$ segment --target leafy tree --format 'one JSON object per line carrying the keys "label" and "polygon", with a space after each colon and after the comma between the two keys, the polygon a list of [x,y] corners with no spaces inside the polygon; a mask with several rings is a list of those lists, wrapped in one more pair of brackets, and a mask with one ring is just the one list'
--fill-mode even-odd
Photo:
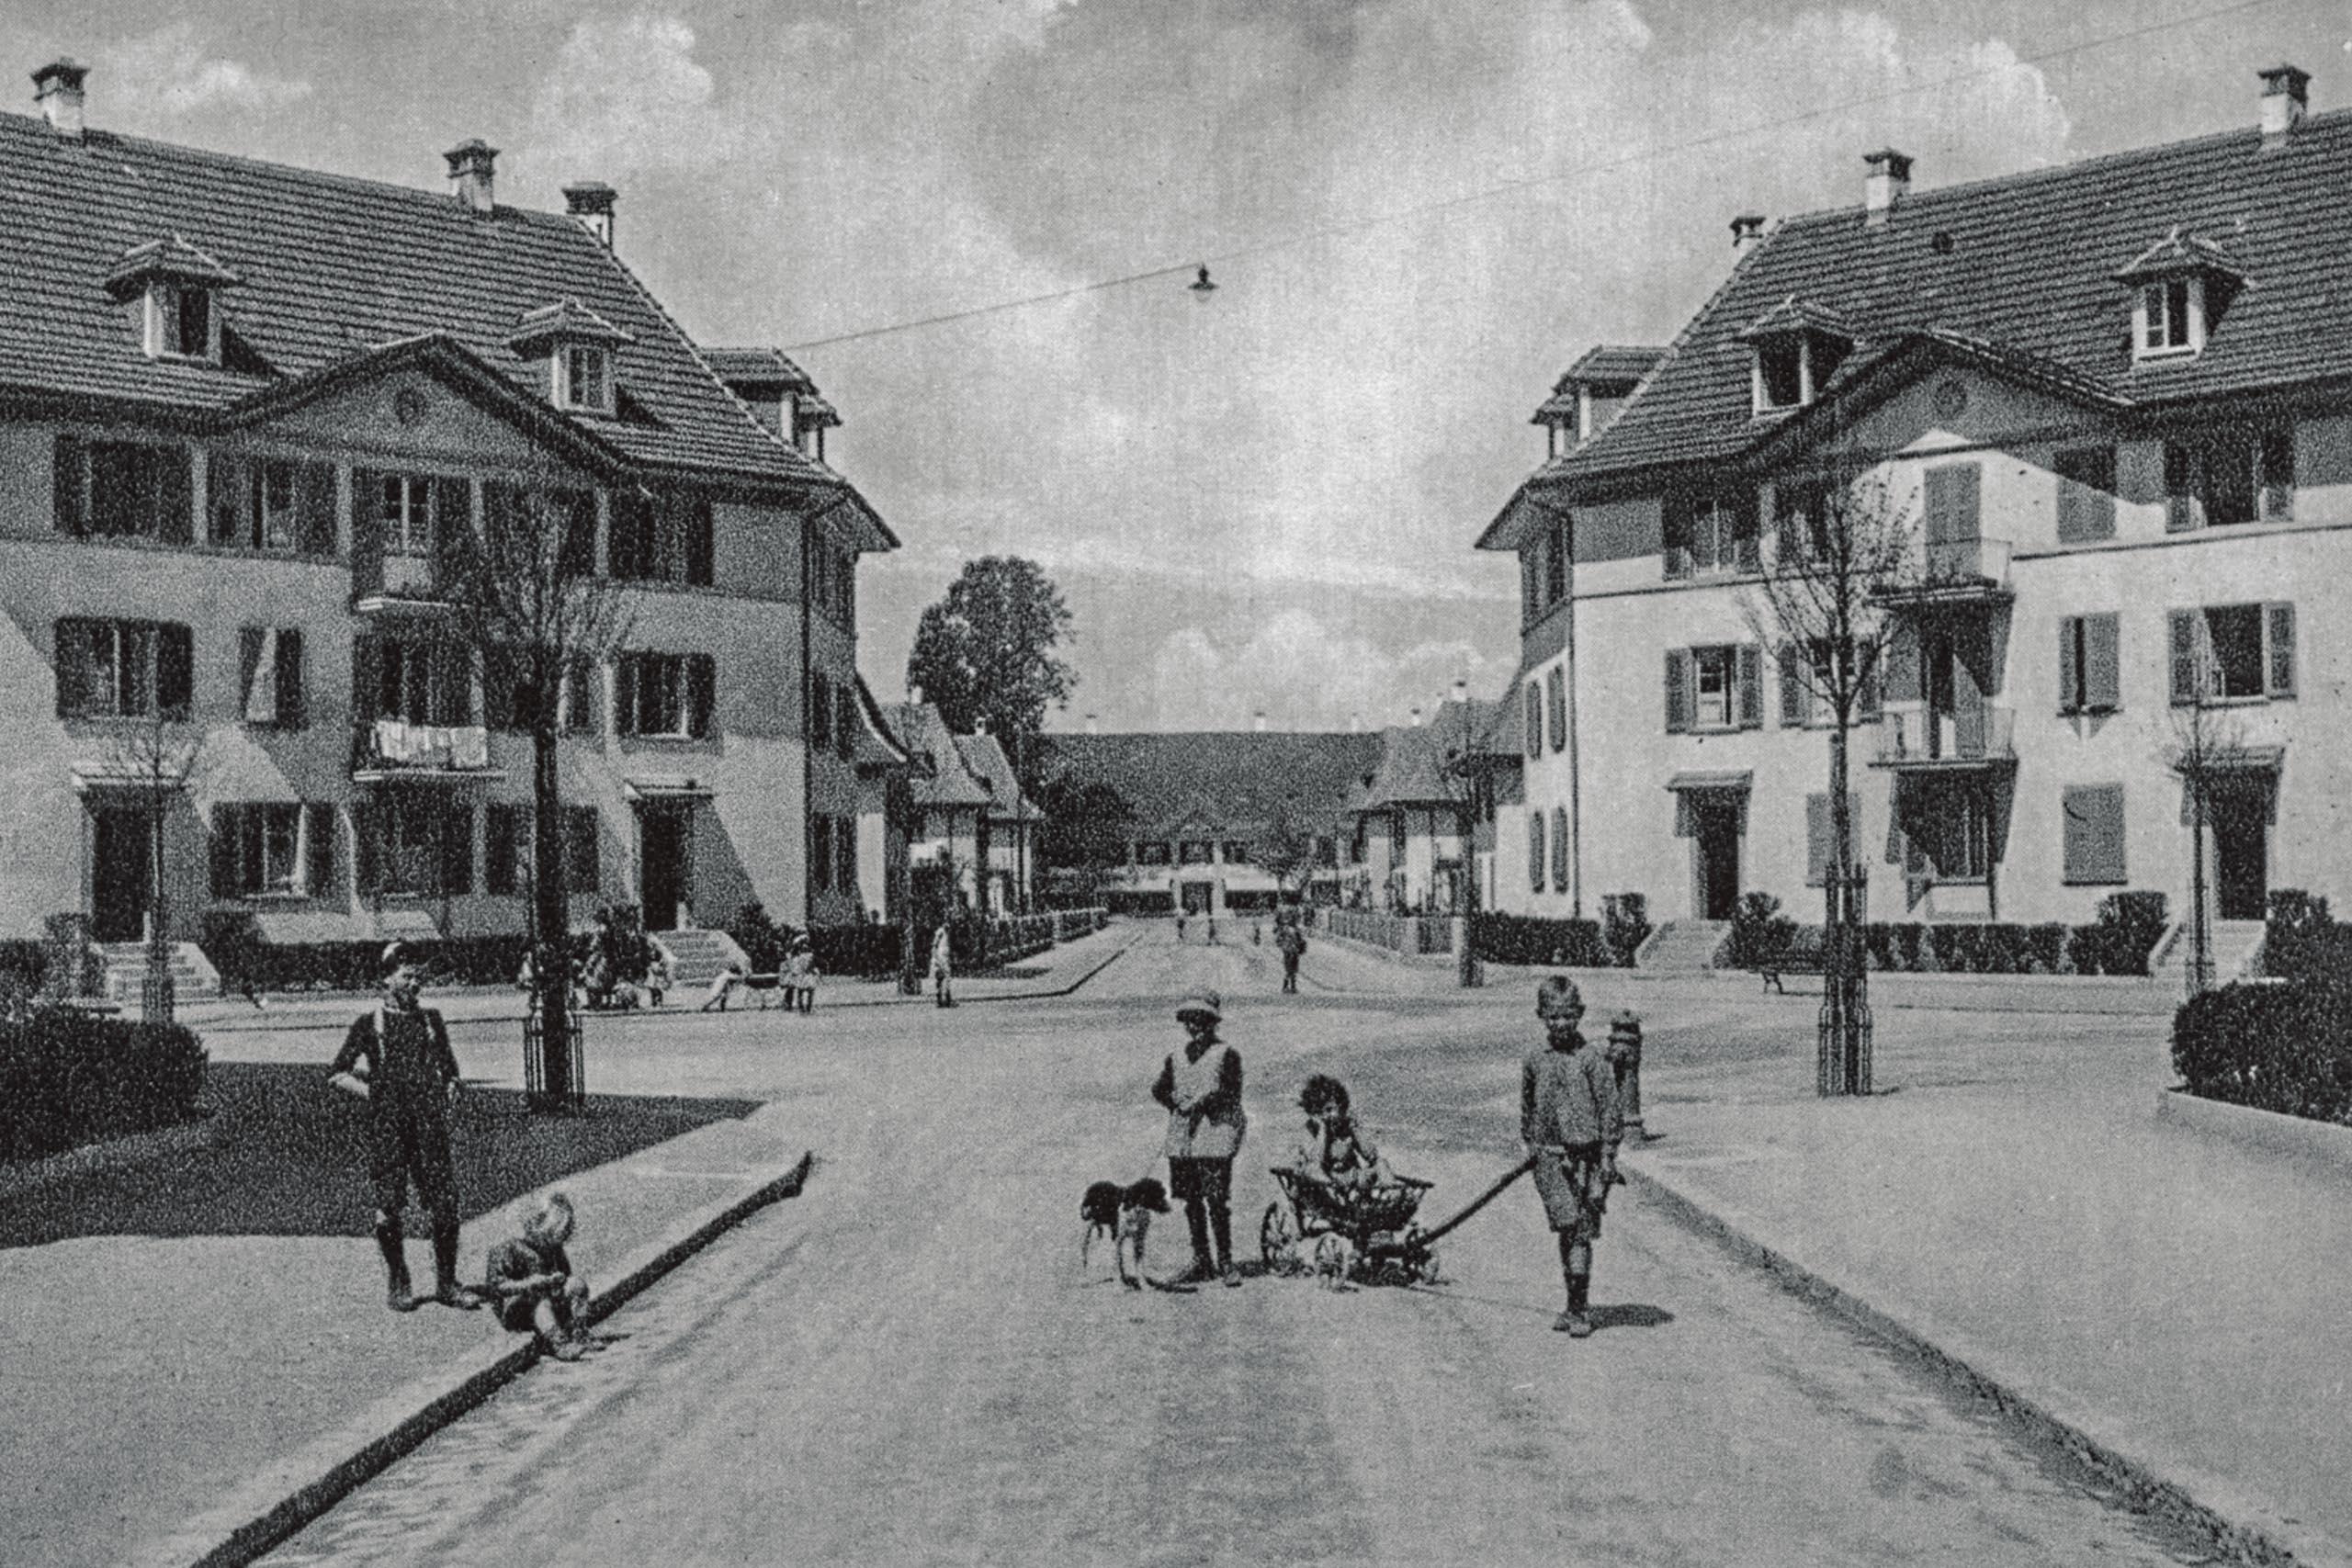
{"label": "leafy tree", "polygon": [[1064,879],[1078,886],[1089,904],[1099,901],[1100,887],[1109,872],[1125,863],[1134,811],[1126,797],[1111,784],[1065,770],[1040,783],[1032,793],[1042,816],[1037,842],[1039,863],[1048,872],[1065,874]]}
{"label": "leafy tree", "polygon": [[1284,799],[1276,806],[1251,852],[1259,865],[1276,879],[1280,890],[1284,896],[1303,890],[1312,876],[1317,859],[1317,823],[1293,799]]}
{"label": "leafy tree", "polygon": [[1055,651],[1072,637],[1072,618],[1060,592],[1036,564],[1022,558],[988,556],[967,563],[942,600],[927,607],[921,617],[907,669],[907,682],[938,708],[952,732],[973,734],[982,722],[1011,749],[1016,771],[1035,761],[1034,738],[1040,732],[1047,707],[1064,705],[1076,683],[1076,671]]}

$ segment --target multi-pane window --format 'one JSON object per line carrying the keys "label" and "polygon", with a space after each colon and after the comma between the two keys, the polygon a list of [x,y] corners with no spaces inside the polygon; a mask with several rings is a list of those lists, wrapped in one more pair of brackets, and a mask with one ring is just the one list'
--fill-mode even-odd
{"label": "multi-pane window", "polygon": [[[1837,649],[1830,639],[1812,639],[1803,649],[1793,643],[1781,645],[1776,660],[1780,683],[1780,725],[1790,728],[1835,724],[1835,708],[1830,694],[1838,690]],[[1849,672],[1854,683],[1851,718],[1857,723],[1876,722],[1882,712],[1880,664],[1883,658],[1871,660],[1868,668]],[[1860,666],[1868,650],[1857,647],[1849,662]]]}
{"label": "multi-pane window", "polygon": [[427,558],[434,557],[435,546],[435,499],[437,483],[425,476],[384,474],[374,479],[375,502],[381,548],[386,555]]}
{"label": "multi-pane window", "polygon": [[403,721],[412,725],[457,727],[473,724],[471,662],[464,649],[431,641],[363,637],[354,643],[354,699],[365,718]]}
{"label": "multi-pane window", "polygon": [[63,618],[54,624],[58,714],[62,716],[188,718],[192,705],[193,648],[191,629],[183,625],[129,620]]}
{"label": "multi-pane window", "polygon": [[1849,345],[1833,335],[1816,331],[1778,333],[1757,341],[1754,352],[1751,405],[1757,413],[1798,408],[1814,401],[1848,354]]}
{"label": "multi-pane window", "polygon": [[2202,344],[2203,285],[2200,279],[2178,277],[2153,282],[2144,286],[2140,292],[2137,356],[2143,358],[2195,353]]}
{"label": "multi-pane window", "polygon": [[198,284],[158,283],[153,286],[150,296],[156,353],[179,357],[209,361],[217,358],[214,313],[209,289]]}
{"label": "multi-pane window", "polygon": [[1546,606],[1557,604],[1566,597],[1571,545],[1567,522],[1564,519],[1553,529],[1545,557],[1545,570],[1544,586]]}
{"label": "multi-pane window", "polygon": [[1895,807],[1894,829],[1905,844],[1906,878],[1916,880],[1923,876],[1948,882],[1981,882],[1991,876],[1993,805],[1984,779],[1972,773],[1907,781]]}
{"label": "multi-pane window", "polygon": [[484,890],[493,896],[515,896],[528,893],[532,881],[532,810],[528,806],[512,803],[491,803],[486,810]]}
{"label": "multi-pane window", "polygon": [[246,724],[298,728],[307,721],[303,632],[299,628],[246,626],[240,630],[240,673],[241,712]]}
{"label": "multi-pane window", "polygon": [[2174,705],[2292,697],[2296,690],[2296,644],[2294,605],[2288,602],[2210,606],[2172,612],[2169,618],[2170,692]]}
{"label": "multi-pane window", "polygon": [[53,445],[53,518],[58,532],[79,536],[146,538],[183,545],[191,541],[193,526],[192,455],[186,446],[117,441],[94,441],[61,434]]}
{"label": "multi-pane window", "polygon": [[1165,866],[1170,863],[1170,845],[1165,840],[1141,840],[1135,844],[1135,863],[1140,866]]}
{"label": "multi-pane window", "polygon": [[835,836],[836,865],[836,888],[845,894],[855,894],[858,889],[857,837],[855,818],[844,817],[837,819]]}
{"label": "multi-pane window", "polygon": [[809,592],[811,604],[818,611],[843,626],[854,626],[855,618],[855,553],[835,546],[813,531],[808,536],[809,561]]}
{"label": "multi-pane window", "polygon": [[2059,712],[2069,714],[2113,712],[2120,707],[2120,616],[2115,613],[2064,617],[2060,623]]}
{"label": "multi-pane window", "polygon": [[566,344],[555,355],[555,400],[559,406],[583,412],[608,413],[615,408],[609,349],[598,344]]}
{"label": "multi-pane window", "polygon": [[715,525],[712,501],[707,493],[673,488],[653,491],[631,487],[612,493],[607,560],[609,574],[617,579],[709,587],[715,581]]}
{"label": "multi-pane window", "polygon": [[389,795],[356,808],[361,855],[359,881],[363,891],[379,894],[440,896],[471,893],[473,886],[474,807],[471,802],[449,800],[430,792],[405,795]]}
{"label": "multi-pane window", "polygon": [[484,485],[482,498],[484,534],[492,565],[502,570],[539,570],[551,557],[557,574],[567,577],[593,576],[596,567],[596,505],[592,492],[571,490],[537,490],[502,481]]}
{"label": "multi-pane window", "polygon": [[212,815],[211,885],[216,897],[302,896],[323,897],[334,892],[336,829],[334,807],[322,804],[247,803],[217,805]]}
{"label": "multi-pane window", "polygon": [[1250,844],[1244,840],[1224,840],[1221,845],[1221,856],[1224,863],[1234,865],[1248,864],[1250,861]]}
{"label": "multi-pane window", "polygon": [[2060,543],[2082,543],[2111,538],[2115,533],[2117,480],[2116,452],[2111,445],[2063,449],[2054,454],[2053,466],[2057,479],[2057,533]]}
{"label": "multi-pane window", "polygon": [[716,698],[716,661],[710,655],[634,652],[622,655],[616,667],[617,723],[620,734],[649,738],[703,739],[710,734]]}
{"label": "multi-pane window", "polygon": [[1664,503],[1665,574],[1671,579],[1758,570],[1761,559],[1754,493],[1739,490],[1704,493],[1669,492]]}
{"label": "multi-pane window", "polygon": [[2165,474],[2168,531],[2291,520],[2294,512],[2295,442],[2291,427],[2261,431],[2238,429],[2217,431],[2165,444]]}
{"label": "multi-pane window", "polygon": [[1210,864],[1214,863],[1214,840],[1182,840],[1179,847],[1179,864]]}
{"label": "multi-pane window", "polygon": [[207,482],[208,540],[214,545],[283,553],[331,556],[335,552],[336,469],[329,463],[213,453],[209,460]]}

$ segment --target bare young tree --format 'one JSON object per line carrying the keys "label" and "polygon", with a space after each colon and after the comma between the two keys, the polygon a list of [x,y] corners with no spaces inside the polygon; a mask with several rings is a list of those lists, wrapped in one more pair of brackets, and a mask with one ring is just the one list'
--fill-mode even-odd
{"label": "bare young tree", "polygon": [[200,740],[173,737],[166,714],[159,703],[137,727],[125,728],[110,736],[100,764],[110,779],[119,780],[140,799],[148,834],[148,910],[141,1017],[149,1023],[169,1023],[175,1019],[175,1002],[169,931],[169,884],[165,874],[164,829],[173,804],[182,798],[195,774],[200,754]]}
{"label": "bare young tree", "polygon": [[485,493],[483,534],[469,547],[442,550],[461,634],[482,662],[485,678],[512,694],[514,716],[531,737],[533,758],[531,919],[533,1002],[542,1044],[544,1103],[558,1106],[576,1097],[579,1065],[571,1056],[567,840],[558,764],[567,677],[573,684],[571,702],[589,702],[585,673],[616,650],[629,631],[628,605],[621,584],[596,572],[594,502],[585,491],[553,493],[492,485]]}
{"label": "bare young tree", "polygon": [[1828,802],[1831,832],[1827,870],[1820,1085],[1822,1093],[1868,1094],[1867,1009],[1860,883],[1849,792],[1851,736],[1875,704],[1893,626],[1888,595],[1922,576],[1912,511],[1894,496],[1881,475],[1838,475],[1776,484],[1777,538],[1761,556],[1759,579],[1743,601],[1743,613],[1757,640],[1777,650],[1783,681],[1795,682],[1830,729]]}
{"label": "bare young tree", "polygon": [[2243,727],[2230,711],[2217,705],[2208,672],[2201,671],[2189,700],[2170,709],[2171,739],[2164,761],[2181,780],[2191,832],[2189,952],[2186,980],[2187,994],[2194,998],[2212,988],[2216,980],[2212,926],[2214,896],[2207,871],[2207,846],[2216,805],[2226,777],[2237,774],[2244,765],[2245,739]]}

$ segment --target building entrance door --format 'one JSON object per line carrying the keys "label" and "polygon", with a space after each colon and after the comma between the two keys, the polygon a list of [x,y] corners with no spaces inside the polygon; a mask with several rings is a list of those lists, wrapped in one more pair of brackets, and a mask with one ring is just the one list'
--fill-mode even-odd
{"label": "building entrance door", "polygon": [[1210,912],[1212,905],[1213,884],[1202,881],[1186,881],[1181,885],[1181,908],[1186,915],[1204,915]]}
{"label": "building entrance door", "polygon": [[93,937],[100,942],[135,942],[144,937],[144,918],[150,904],[152,875],[152,830],[148,812],[135,808],[106,807],[97,809],[93,816]]}
{"label": "building entrance door", "polygon": [[1692,815],[1694,873],[1700,918],[1711,920],[1728,920],[1733,915],[1740,894],[1740,796],[1728,791],[1708,791],[1691,795],[1690,807]]}
{"label": "building entrance door", "polygon": [[2218,918],[2227,920],[2253,920],[2266,918],[2267,896],[2267,816],[2269,778],[2266,775],[2257,779],[2230,780],[2216,786],[2212,796],[2211,827]]}
{"label": "building entrance door", "polygon": [[639,875],[644,927],[649,931],[663,931],[678,929],[681,908],[691,903],[692,874],[690,816],[678,807],[648,805],[639,809]]}

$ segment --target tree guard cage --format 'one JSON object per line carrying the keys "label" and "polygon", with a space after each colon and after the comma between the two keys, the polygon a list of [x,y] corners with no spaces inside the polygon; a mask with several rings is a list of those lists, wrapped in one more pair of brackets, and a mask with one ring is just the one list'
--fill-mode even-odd
{"label": "tree guard cage", "polygon": [[1817,1021],[1817,1091],[1822,1097],[1871,1093],[1872,1021],[1867,996],[1867,963],[1863,946],[1868,875],[1857,869],[1842,884],[1834,875],[1825,888],[1824,997]]}
{"label": "tree guard cage", "polygon": [[585,1104],[585,1065],[583,1034],[581,1015],[577,1010],[565,1009],[568,1069],[555,1093],[549,1093],[542,1000],[543,993],[535,991],[525,1024],[526,1089],[527,1101],[536,1109],[581,1110]]}

